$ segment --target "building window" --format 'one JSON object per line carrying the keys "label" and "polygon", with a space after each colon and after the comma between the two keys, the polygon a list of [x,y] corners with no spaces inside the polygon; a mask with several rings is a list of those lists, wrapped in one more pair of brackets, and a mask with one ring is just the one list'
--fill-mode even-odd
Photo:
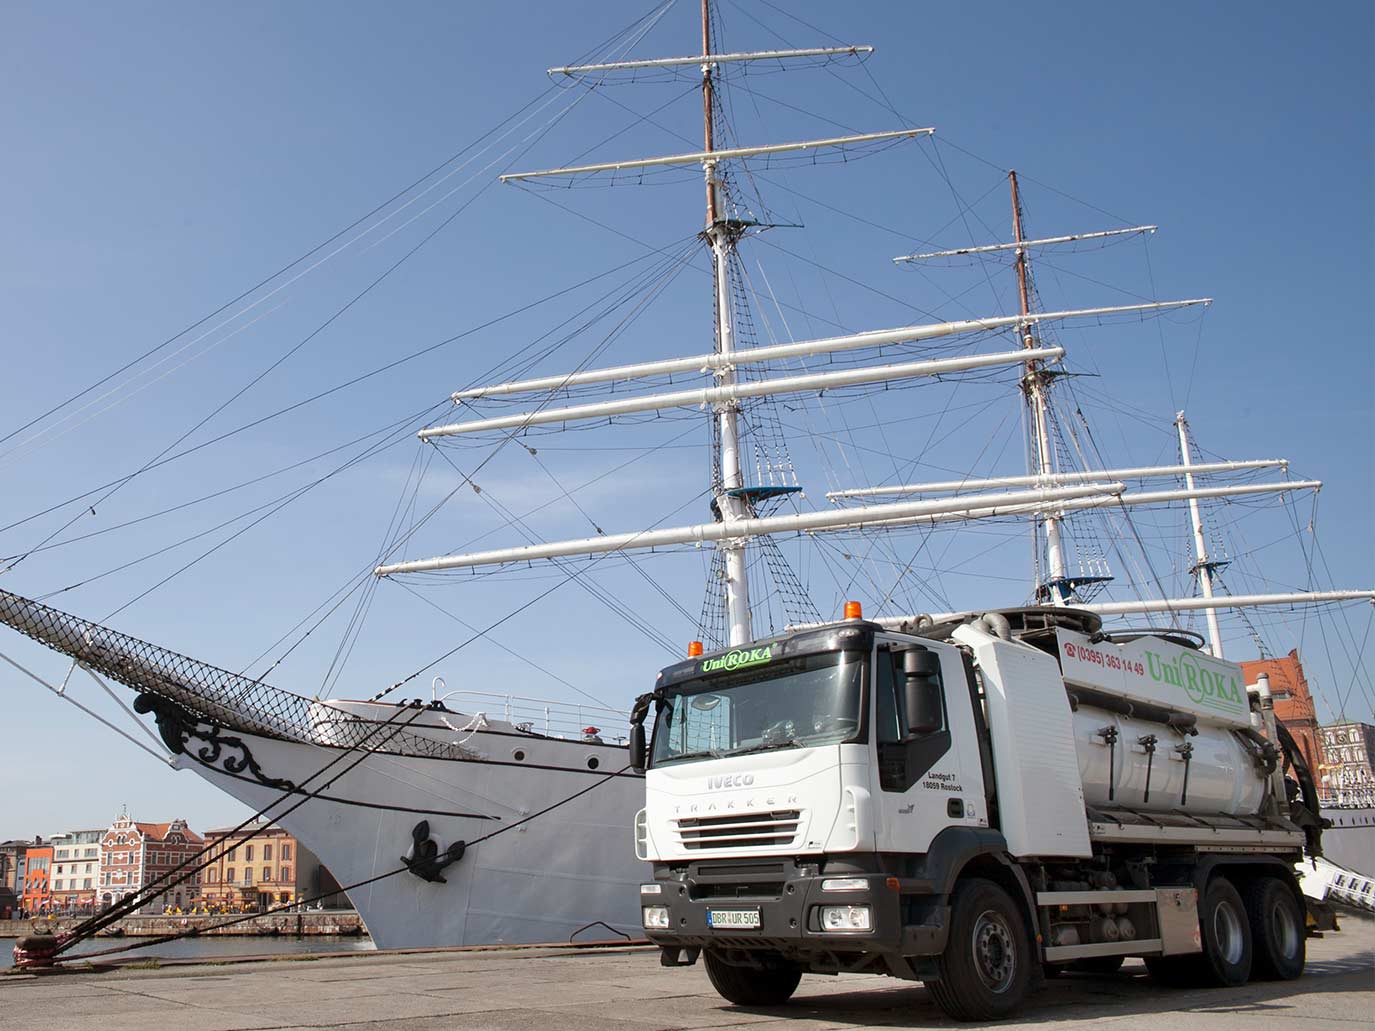
{"label": "building window", "polygon": [[281,847],[281,856],[282,860],[291,860],[291,848],[290,844],[283,843]]}
{"label": "building window", "polygon": [[229,867],[227,870],[226,881],[228,883],[232,883],[235,878],[235,871],[233,867]]}
{"label": "building window", "polygon": [[229,861],[235,861],[236,856],[237,847],[231,847],[227,857]]}
{"label": "building window", "polygon": [[254,858],[254,846],[250,844],[245,846],[245,860],[248,862],[252,862]]}
{"label": "building window", "polygon": [[272,846],[268,844],[263,845],[263,860],[268,861],[272,859]]}
{"label": "building window", "polygon": [[287,866],[283,866],[281,869],[281,882],[290,882],[292,878],[291,875],[291,867]]}
{"label": "building window", "polygon": [[93,885],[92,878],[88,877],[83,880],[83,889],[92,889]]}
{"label": "building window", "polygon": [[262,879],[265,883],[271,881],[272,875],[272,871],[270,867],[262,867]]}
{"label": "building window", "polygon": [[244,868],[243,884],[246,886],[252,886],[252,873],[251,868]]}

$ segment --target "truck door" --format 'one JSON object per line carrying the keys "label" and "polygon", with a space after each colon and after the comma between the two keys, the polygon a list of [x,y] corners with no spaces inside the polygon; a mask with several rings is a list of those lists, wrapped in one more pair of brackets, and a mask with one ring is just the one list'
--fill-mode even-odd
{"label": "truck door", "polygon": [[[937,833],[949,826],[987,826],[982,778],[970,696],[958,650],[935,642],[916,644],[880,640],[875,655],[873,744],[874,776],[872,791],[877,815],[877,846],[883,852],[924,852]],[[914,647],[932,656],[925,663],[940,692],[939,726],[912,731],[905,708],[905,651]]]}

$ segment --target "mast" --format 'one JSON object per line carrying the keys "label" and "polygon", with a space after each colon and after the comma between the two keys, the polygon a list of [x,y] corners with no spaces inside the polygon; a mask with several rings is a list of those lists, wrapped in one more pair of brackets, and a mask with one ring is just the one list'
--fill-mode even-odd
{"label": "mast", "polygon": [[[1217,564],[1208,558],[1198,498],[1191,496],[1188,503],[1195,544],[1196,561],[1192,571],[1197,575],[1200,591],[1204,599],[1211,600],[1214,596],[1212,580],[1212,573]],[[1182,464],[1185,468],[1186,487],[1191,493],[1194,489],[1194,476],[1192,471],[1191,452],[1185,412],[1179,411],[1175,421],[1178,432]],[[1218,659],[1223,657],[1222,639],[1216,607],[1209,607],[1205,609],[1209,635],[1209,652]]]}
{"label": "mast", "polygon": [[[721,183],[716,160],[707,159],[704,163],[706,191],[706,238],[713,253],[716,323],[716,352],[721,361],[713,373],[719,387],[731,387],[736,383],[735,372],[728,360],[734,348],[728,262],[737,238],[737,228],[722,215]],[[751,512],[744,489],[740,451],[739,402],[731,397],[715,404],[719,445],[720,480],[716,487],[716,505],[721,519],[731,521],[750,518]],[[743,539],[727,539],[719,543],[725,557],[728,645],[738,645],[753,639],[746,547]],[[714,92],[710,21],[710,0],[702,0],[702,88],[704,127],[704,152],[711,154],[714,149]]]}
{"label": "mast", "polygon": [[[1023,386],[1030,410],[1034,455],[1034,474],[1041,477],[1048,476],[1054,473],[1049,439],[1047,399],[1045,395],[1046,379],[1039,360],[1027,360]],[[1048,511],[1043,517],[1046,538],[1047,578],[1044,584],[1038,584],[1038,593],[1045,593],[1052,605],[1065,605],[1075,600],[1067,579],[1061,537],[1061,515]],[[1031,322],[1027,318],[1030,314],[1027,255],[1023,233],[1017,174],[1012,169],[1009,174],[1013,215],[1013,225],[1020,310],[1023,321],[1019,328],[1024,347],[1030,351],[1036,348]]]}

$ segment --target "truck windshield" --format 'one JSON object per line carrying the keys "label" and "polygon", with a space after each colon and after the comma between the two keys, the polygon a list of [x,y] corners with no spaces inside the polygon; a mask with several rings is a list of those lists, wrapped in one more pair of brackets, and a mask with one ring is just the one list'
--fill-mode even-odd
{"label": "truck windshield", "polygon": [[807,747],[855,740],[861,732],[861,689],[865,656],[855,652],[833,652],[773,661],[767,667],[712,675],[683,683],[667,700],[658,714],[651,763],[658,766],[776,748]]}

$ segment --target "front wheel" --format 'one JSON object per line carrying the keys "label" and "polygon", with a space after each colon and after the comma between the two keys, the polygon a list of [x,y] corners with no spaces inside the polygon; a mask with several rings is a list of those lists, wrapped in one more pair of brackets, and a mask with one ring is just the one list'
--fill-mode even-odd
{"label": "front wheel", "polygon": [[1293,980],[1302,974],[1306,959],[1305,920],[1299,904],[1289,886],[1278,878],[1265,876],[1253,879],[1243,886],[1243,896],[1253,938],[1255,977],[1268,980]]}
{"label": "front wheel", "polygon": [[1028,990],[1032,960],[1029,941],[1021,911],[1006,891],[994,882],[976,877],[959,883],[952,897],[952,914],[950,936],[943,954],[937,959],[938,979],[927,985],[937,1003],[946,1014],[959,1021],[983,1021],[1005,1018],[1020,1007]]}
{"label": "front wheel", "polygon": [[760,968],[729,965],[714,952],[708,950],[704,955],[704,963],[709,980],[719,995],[733,1004],[747,1006],[770,1006],[782,1004],[790,998],[800,983],[801,969],[791,964]]}

